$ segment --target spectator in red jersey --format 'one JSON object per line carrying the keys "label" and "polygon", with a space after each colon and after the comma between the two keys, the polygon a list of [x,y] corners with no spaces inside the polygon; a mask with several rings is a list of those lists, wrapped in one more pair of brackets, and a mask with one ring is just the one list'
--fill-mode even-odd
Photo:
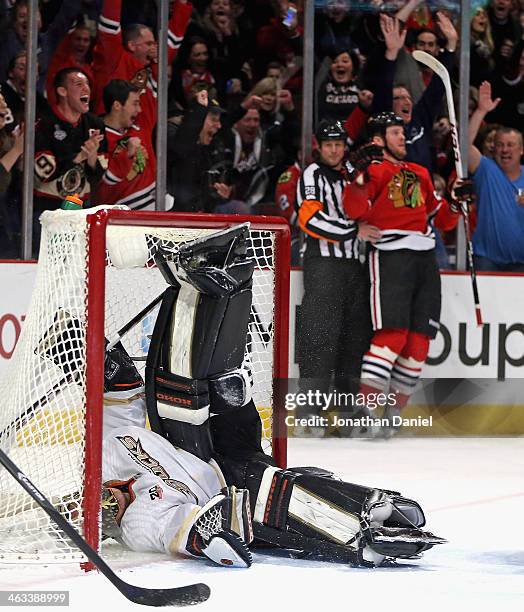
{"label": "spectator in red jersey", "polygon": [[63,68],[68,67],[76,67],[83,71],[88,77],[92,88],[94,83],[94,78],[90,63],[91,63],[90,53],[92,40],[89,28],[84,25],[79,25],[62,40],[55,53],[50,63],[47,74],[46,87],[46,93],[49,103],[53,105],[56,104],[56,99],[53,84],[56,73]]}
{"label": "spectator in red jersey", "polygon": [[[116,78],[133,82],[141,88],[148,86],[156,97],[156,87],[158,66],[156,62],[157,52],[156,43],[151,29],[141,23],[130,26],[123,32],[121,31],[120,20],[122,0],[104,0],[99,25],[98,38],[93,53],[93,70],[95,78],[94,99],[94,111],[98,114],[103,113],[103,104],[102,93],[105,86],[109,81]],[[186,0],[175,0],[173,11],[169,22],[168,39],[168,64],[172,62],[181,44],[192,10],[192,5]]]}
{"label": "spectator in red jersey", "polygon": [[133,209],[144,209],[155,210],[155,184],[156,178],[155,159],[150,128],[151,124],[141,106],[140,88],[127,81],[116,79],[109,82],[104,89],[104,103],[107,113],[104,117],[105,130],[107,141],[107,149],[108,165],[98,187],[94,200],[99,204],[115,204],[126,205]]}
{"label": "spectator in red jersey", "polygon": [[194,37],[188,40],[187,44],[181,53],[177,61],[179,65],[179,76],[172,81],[172,86],[175,97],[180,104],[186,107],[193,98],[196,83],[205,83],[209,87],[215,87],[216,81],[209,67],[209,50],[206,41],[200,37]]}

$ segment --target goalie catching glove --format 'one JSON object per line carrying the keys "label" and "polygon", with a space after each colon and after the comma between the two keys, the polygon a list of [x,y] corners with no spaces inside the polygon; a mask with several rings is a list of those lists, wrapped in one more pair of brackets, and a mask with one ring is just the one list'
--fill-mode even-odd
{"label": "goalie catching glove", "polygon": [[249,502],[249,492],[244,489],[237,489],[233,486],[223,489],[221,493],[215,496],[199,511],[189,535],[186,550],[191,554],[197,556],[205,556],[219,565],[231,567],[250,567],[252,563],[252,556],[247,546],[253,539],[253,534]]}

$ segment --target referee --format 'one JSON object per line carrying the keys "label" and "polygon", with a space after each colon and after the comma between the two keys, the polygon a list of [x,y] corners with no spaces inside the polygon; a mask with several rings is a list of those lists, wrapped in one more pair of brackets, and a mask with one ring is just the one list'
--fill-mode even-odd
{"label": "referee", "polygon": [[[298,225],[306,235],[303,270],[305,291],[300,312],[297,340],[301,391],[316,390],[327,394],[333,386],[340,393],[357,393],[362,356],[370,345],[371,327],[369,308],[369,286],[366,273],[359,259],[360,240],[376,240],[381,233],[372,226],[350,220],[344,211],[341,195],[346,184],[347,168],[344,161],[345,153],[346,133],[340,122],[323,120],[319,125],[316,134],[318,145],[318,160],[304,170],[297,187]],[[308,406],[302,414],[318,414],[319,407]]]}

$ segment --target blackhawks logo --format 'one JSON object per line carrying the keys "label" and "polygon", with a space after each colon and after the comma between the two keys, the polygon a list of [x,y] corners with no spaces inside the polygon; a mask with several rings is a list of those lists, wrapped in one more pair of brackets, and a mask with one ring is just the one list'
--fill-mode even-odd
{"label": "blackhawks logo", "polygon": [[[137,175],[143,172],[146,166],[148,158],[148,155],[146,150],[143,146],[139,146],[134,156],[133,164],[130,170],[126,176],[127,181],[132,181]],[[114,155],[118,154],[123,149],[127,148],[127,144],[129,140],[129,136],[124,138],[120,139],[117,145],[113,154]]]}
{"label": "blackhawks logo", "polygon": [[423,201],[419,179],[417,175],[412,171],[404,168],[392,177],[388,185],[388,198],[392,201],[395,208],[405,207],[416,208],[423,205]]}

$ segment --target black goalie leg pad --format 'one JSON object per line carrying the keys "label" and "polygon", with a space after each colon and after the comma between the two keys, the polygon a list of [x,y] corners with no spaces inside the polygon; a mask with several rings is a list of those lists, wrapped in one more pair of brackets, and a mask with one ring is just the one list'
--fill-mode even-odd
{"label": "black goalie leg pad", "polygon": [[285,548],[298,549],[313,556],[364,566],[379,566],[385,559],[412,558],[443,540],[419,529],[425,524],[424,515],[419,505],[395,492],[365,487],[338,480],[329,472],[316,468],[295,468],[280,470],[259,462],[252,462],[247,469],[246,483],[252,497],[254,533],[256,538]]}
{"label": "black goalie leg pad", "polygon": [[253,264],[246,254],[248,226],[243,225],[186,244],[179,248],[166,245],[160,247],[155,260],[164,277],[171,286],[165,292],[153,333],[146,366],[146,397],[151,428],[167,438],[174,444],[208,461],[213,453],[209,428],[210,413],[220,413],[241,406],[248,401],[249,380],[238,371],[243,362],[252,296],[251,292]]}

